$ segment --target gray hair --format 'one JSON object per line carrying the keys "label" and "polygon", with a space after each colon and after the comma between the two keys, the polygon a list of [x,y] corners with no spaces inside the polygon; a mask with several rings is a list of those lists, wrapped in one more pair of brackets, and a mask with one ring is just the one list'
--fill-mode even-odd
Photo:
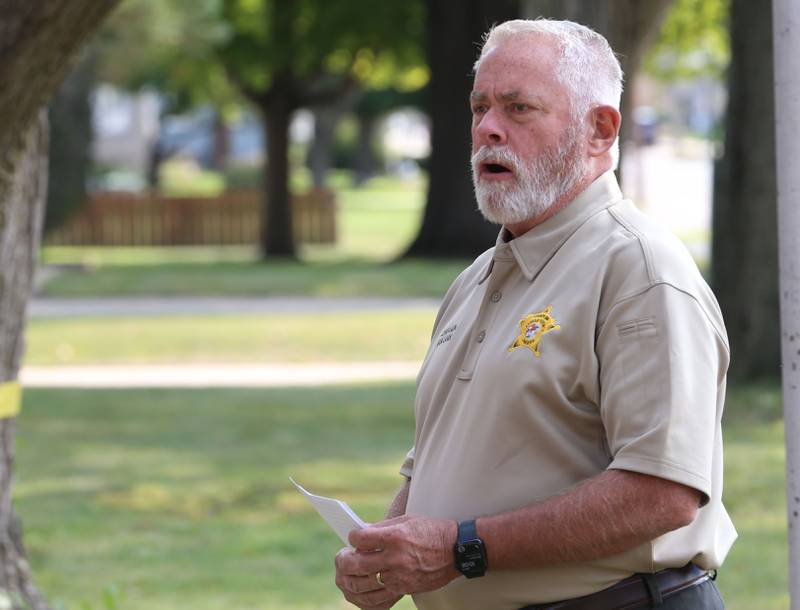
{"label": "gray hair", "polygon": [[507,21],[492,28],[485,36],[480,55],[473,68],[476,72],[486,54],[508,40],[534,35],[543,35],[552,37],[560,47],[561,56],[556,67],[556,77],[571,93],[572,113],[575,118],[582,118],[589,109],[596,105],[609,105],[619,110],[622,89],[623,75],[619,61],[605,38],[588,27],[569,21],[560,21],[540,18],[535,20],[522,19]]}

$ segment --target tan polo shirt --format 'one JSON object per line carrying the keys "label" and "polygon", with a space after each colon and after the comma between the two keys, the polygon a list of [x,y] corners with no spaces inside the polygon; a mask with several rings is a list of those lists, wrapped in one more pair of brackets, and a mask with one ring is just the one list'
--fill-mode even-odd
{"label": "tan polo shirt", "polygon": [[413,597],[421,610],[511,610],[529,604],[582,596],[602,589],[637,572],[650,572],[694,562],[707,569],[719,567],[737,535],[722,503],[722,442],[720,426],[729,353],[726,335],[718,304],[683,244],[623,199],[612,172],[607,173],[553,217],[506,244],[502,238],[459,276],[446,294],[417,383],[415,444],[400,472],[412,478],[407,512],[460,520],[503,512],[548,498],[609,468],[641,472],[685,484],[702,492],[707,500],[693,524],[618,555],[594,561],[515,571],[491,571],[491,548],[487,549],[490,572],[478,579],[459,578],[438,591]]}

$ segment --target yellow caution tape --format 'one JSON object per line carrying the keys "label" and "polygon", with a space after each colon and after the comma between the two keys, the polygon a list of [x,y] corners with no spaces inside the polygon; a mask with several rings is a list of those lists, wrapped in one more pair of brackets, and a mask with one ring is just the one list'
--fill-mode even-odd
{"label": "yellow caution tape", "polygon": [[16,416],[20,412],[22,391],[20,384],[16,381],[0,383],[0,419],[8,418]]}

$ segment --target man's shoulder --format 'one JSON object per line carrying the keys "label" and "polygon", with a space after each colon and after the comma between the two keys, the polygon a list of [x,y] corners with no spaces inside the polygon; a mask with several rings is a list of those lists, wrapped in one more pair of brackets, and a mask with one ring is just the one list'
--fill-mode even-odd
{"label": "man's shoulder", "polygon": [[703,281],[697,265],[685,244],[676,236],[659,222],[643,213],[629,200],[622,200],[608,208],[609,220],[614,225],[616,230],[609,233],[611,243],[607,251],[614,253],[619,271],[629,274],[640,271],[640,280],[648,284],[666,283],[681,288],[688,289]]}
{"label": "man's shoulder", "polygon": [[724,325],[717,301],[685,244],[676,236],[659,222],[643,213],[630,200],[623,200],[608,208],[608,222],[612,224],[605,250],[609,255],[608,274],[605,285],[610,289],[606,297],[605,308],[611,308],[617,303],[641,294],[657,286],[668,286],[693,300],[705,313],[722,334]]}

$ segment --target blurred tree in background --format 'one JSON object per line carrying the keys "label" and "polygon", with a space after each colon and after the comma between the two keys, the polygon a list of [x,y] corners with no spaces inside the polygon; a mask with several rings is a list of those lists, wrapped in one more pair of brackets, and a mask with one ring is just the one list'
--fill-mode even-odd
{"label": "blurred tree in background", "polygon": [[731,0],[730,23],[731,60],[728,70],[728,103],[724,134],[724,152],[715,169],[712,233],[712,261],[711,284],[719,300],[725,320],[732,350],[730,377],[738,381],[780,376],[780,350],[777,227],[777,194],[774,121],[774,83],[771,3],[755,3],[744,0]]}
{"label": "blurred tree in background", "polygon": [[[214,110],[214,135],[211,167],[220,170],[225,170],[229,136],[228,123],[240,110],[241,102],[237,92],[230,83],[215,53],[216,46],[224,41],[231,30],[222,18],[220,0],[166,0],[159,2],[144,0],[127,0],[103,28],[95,46],[99,57],[96,75],[98,81],[112,84],[126,91],[137,92],[146,89],[158,92],[162,116],[188,112],[204,105]],[[160,138],[155,138],[150,151],[147,178],[151,188],[158,187],[160,165],[178,151],[178,147],[165,145]]]}
{"label": "blurred tree in background", "polygon": [[644,66],[648,74],[663,80],[674,80],[680,78],[692,78],[708,75],[723,79],[730,57],[730,48],[728,26],[729,0],[674,0],[655,40],[645,59]]}
{"label": "blurred tree in background", "polygon": [[[166,0],[159,2],[144,0],[126,0],[105,23],[59,90],[50,105],[51,146],[49,167],[53,183],[60,186],[48,191],[45,231],[56,228],[86,201],[86,181],[91,173],[91,147],[93,136],[91,97],[99,84],[110,84],[124,91],[135,93],[145,90],[157,91],[159,97],[162,116],[190,111],[204,105],[214,109],[214,139],[213,166],[221,170],[225,168],[229,119],[240,110],[241,103],[215,54],[215,48],[226,36],[228,29],[220,15],[219,0]],[[179,150],[175,147],[167,147],[157,136],[150,144],[147,178],[150,188],[158,188],[160,165]]]}
{"label": "blurred tree in background", "polygon": [[264,225],[261,248],[263,256],[295,257],[288,184],[289,170],[288,156],[289,126],[292,113],[299,108],[329,103],[349,94],[360,84],[381,74],[393,75],[399,67],[420,65],[419,45],[424,23],[423,7],[415,1],[371,3],[355,0],[342,0],[332,3],[313,0],[282,2],[275,0],[224,0],[223,16],[231,29],[229,37],[219,48],[219,56],[229,76],[246,98],[259,109],[265,124],[267,157]]}
{"label": "blurred tree in background", "polygon": [[335,103],[330,106],[322,105],[314,110],[315,127],[314,138],[308,153],[308,164],[315,187],[322,187],[325,183],[326,172],[333,164],[332,153],[334,134],[337,122],[345,112],[353,112],[357,123],[357,133],[352,151],[346,166],[354,171],[354,183],[359,187],[385,167],[379,167],[378,157],[382,154],[381,143],[376,141],[380,119],[395,110],[402,108],[413,108],[427,113],[429,104],[429,88],[421,86],[428,81],[428,71],[421,65],[417,68],[409,70],[408,74],[414,76],[388,87],[379,82],[360,87],[349,96],[344,97],[341,104]]}
{"label": "blurred tree in background", "polygon": [[50,143],[49,152],[49,178],[52,185],[47,191],[44,226],[45,233],[63,224],[69,216],[84,204],[87,196],[86,182],[91,166],[91,145],[93,136],[92,113],[90,98],[96,79],[96,54],[89,50],[70,73],[61,86],[49,106]]}

